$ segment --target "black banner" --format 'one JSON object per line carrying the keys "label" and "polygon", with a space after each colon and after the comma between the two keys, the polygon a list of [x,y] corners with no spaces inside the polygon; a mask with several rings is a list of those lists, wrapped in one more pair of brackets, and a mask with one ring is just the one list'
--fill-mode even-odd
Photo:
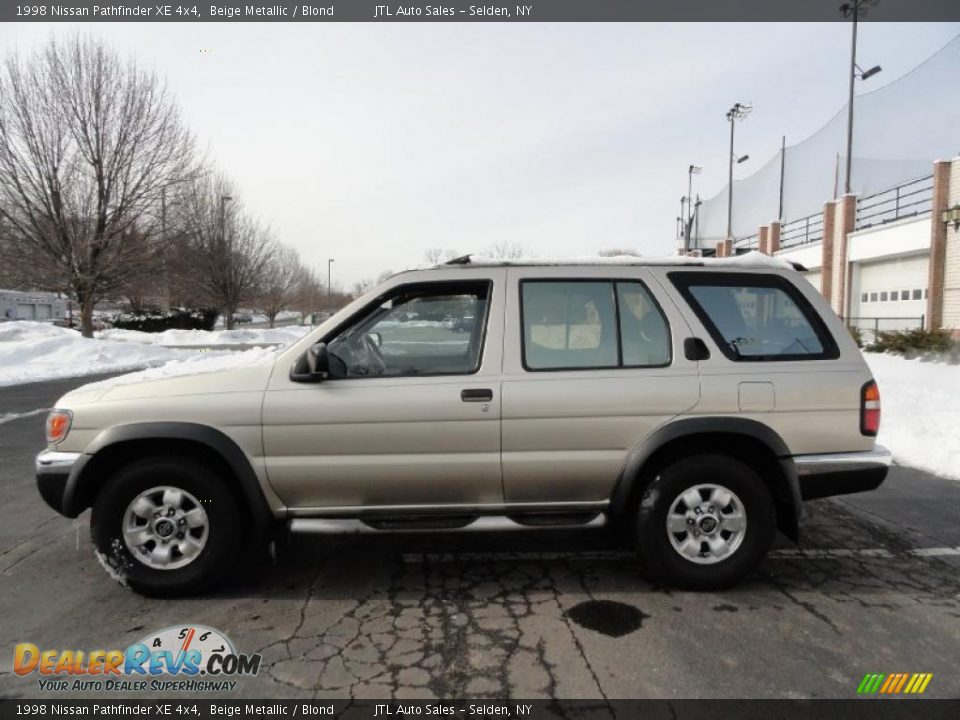
{"label": "black banner", "polygon": [[[846,21],[839,9],[842,0],[658,0],[490,0],[483,2],[476,0],[319,0],[292,2],[285,0],[252,3],[211,0],[200,3],[189,0],[171,3],[165,0],[39,0],[20,2],[6,0],[0,6],[0,22],[441,22],[573,22],[698,21],[722,22],[771,21]],[[960,21],[960,0],[884,0],[863,17],[864,21]]]}
{"label": "black banner", "polygon": [[548,700],[438,700],[434,701],[346,700],[199,700],[178,698],[167,700],[0,700],[0,720],[31,718],[86,717],[108,720],[123,718],[185,720],[260,720],[264,718],[303,718],[307,720],[338,718],[353,720],[404,720],[415,717],[461,719],[564,720],[660,720],[720,720],[725,717],[752,720],[810,720],[843,718],[847,720],[867,719],[874,720],[955,720],[960,714],[960,700],[892,700],[870,699],[842,700]]}

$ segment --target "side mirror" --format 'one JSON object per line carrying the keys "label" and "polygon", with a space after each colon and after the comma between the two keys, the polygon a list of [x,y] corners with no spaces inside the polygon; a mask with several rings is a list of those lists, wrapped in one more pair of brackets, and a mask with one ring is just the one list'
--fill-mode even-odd
{"label": "side mirror", "polygon": [[382,336],[380,332],[372,332],[366,334],[376,346],[378,348],[382,346]]}
{"label": "side mirror", "polygon": [[290,379],[295,382],[313,383],[325,380],[329,375],[329,359],[325,343],[320,342],[313,345],[297,360],[290,372]]}

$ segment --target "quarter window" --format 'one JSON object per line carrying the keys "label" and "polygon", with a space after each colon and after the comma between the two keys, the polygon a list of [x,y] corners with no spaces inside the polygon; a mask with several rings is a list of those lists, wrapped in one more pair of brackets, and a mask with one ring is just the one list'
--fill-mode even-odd
{"label": "quarter window", "polygon": [[836,345],[820,318],[802,295],[785,279],[775,275],[718,273],[670,273],[669,277],[677,286],[727,357],[737,361],[768,361],[836,358],[839,354]]}
{"label": "quarter window", "polygon": [[670,338],[668,328],[662,312],[645,287],[640,282],[592,281],[531,281],[521,282],[521,302],[524,366],[529,370],[545,370],[664,366],[670,363]]}

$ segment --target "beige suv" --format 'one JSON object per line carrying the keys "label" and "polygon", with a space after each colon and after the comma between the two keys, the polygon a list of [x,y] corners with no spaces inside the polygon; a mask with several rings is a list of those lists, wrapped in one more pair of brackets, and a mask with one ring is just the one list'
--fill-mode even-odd
{"label": "beige suv", "polygon": [[592,264],[476,263],[464,257],[451,265],[399,274],[261,363],[213,373],[84,387],[61,398],[48,421],[48,447],[36,460],[39,492],[55,510],[72,519],[90,507],[92,540],[107,568],[137,591],[158,596],[196,591],[216,581],[243,543],[266,541],[277,528],[307,533],[506,530],[617,525],[633,540],[650,575],[678,587],[717,588],[731,584],[757,565],[770,547],[776,528],[796,540],[802,500],[877,488],[887,473],[890,455],[873,443],[879,424],[879,392],[855,343],[815,289],[785,263],[747,259],[602,262]]}

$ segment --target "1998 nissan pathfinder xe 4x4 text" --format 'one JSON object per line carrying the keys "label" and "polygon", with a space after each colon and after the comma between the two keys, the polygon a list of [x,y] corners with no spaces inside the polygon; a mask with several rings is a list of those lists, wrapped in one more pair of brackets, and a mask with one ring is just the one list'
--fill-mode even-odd
{"label": "1998 nissan pathfinder xe 4x4 text", "polygon": [[768,551],[776,528],[796,540],[802,500],[877,488],[887,473],[891,455],[873,444],[880,418],[879,391],[854,341],[817,291],[787,264],[751,255],[744,258],[584,263],[476,263],[467,257],[437,268],[399,273],[295,342],[259,363],[218,372],[86,386],[63,397],[48,417],[47,447],[36,460],[38,491],[53,508],[71,519],[90,507],[92,540],[102,559],[134,589],[145,594],[168,595],[198,591],[216,581],[243,544],[266,538],[277,526],[299,532],[505,529],[619,525],[636,544],[644,570],[670,585],[699,589],[726,587],[755,567]]}

